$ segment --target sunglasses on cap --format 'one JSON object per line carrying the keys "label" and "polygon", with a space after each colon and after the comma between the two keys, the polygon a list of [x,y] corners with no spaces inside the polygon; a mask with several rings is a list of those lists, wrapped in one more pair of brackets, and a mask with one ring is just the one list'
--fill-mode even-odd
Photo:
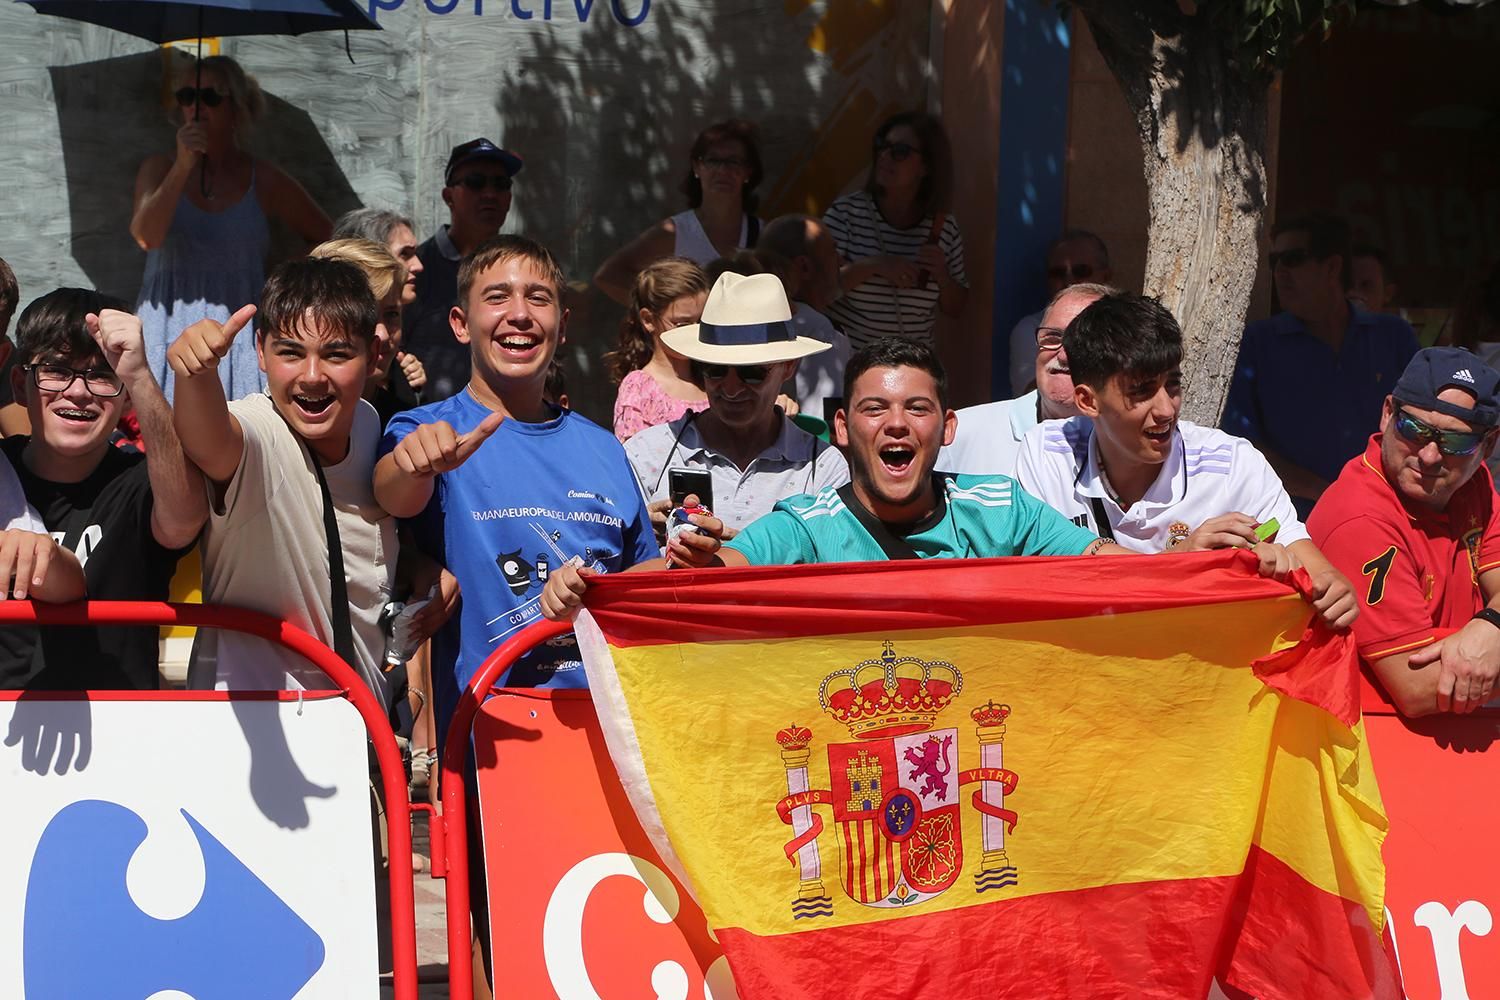
{"label": "sunglasses on cap", "polygon": [[1062,348],[1064,330],[1053,327],[1038,327],[1036,334],[1036,341],[1039,350],[1056,350]]}
{"label": "sunglasses on cap", "polygon": [[1267,256],[1269,268],[1274,271],[1279,265],[1288,268],[1296,268],[1312,258],[1311,252],[1306,248],[1294,248],[1284,251],[1270,251]]}
{"label": "sunglasses on cap", "polygon": [[899,162],[903,161],[912,155],[920,153],[918,148],[910,144],[902,142],[891,142],[883,138],[875,140],[874,147],[874,153],[878,157],[883,153],[887,153],[893,161]]}
{"label": "sunglasses on cap", "polygon": [[487,187],[503,192],[511,191],[513,183],[512,178],[506,174],[492,175],[476,173],[455,178],[453,184],[462,186],[472,192],[481,192]]}
{"label": "sunglasses on cap", "polygon": [[731,368],[735,371],[741,382],[747,385],[759,385],[769,377],[771,365],[724,365],[699,362],[697,365],[704,378],[719,380],[726,378]]}
{"label": "sunglasses on cap", "polygon": [[1055,280],[1065,281],[1070,279],[1074,281],[1083,281],[1092,277],[1095,272],[1091,264],[1081,263],[1068,266],[1059,265],[1047,268],[1047,276]]}
{"label": "sunglasses on cap", "polygon": [[218,106],[227,98],[211,87],[198,87],[184,86],[176,91],[174,95],[180,107],[186,108],[198,103],[205,107],[213,108]]}
{"label": "sunglasses on cap", "polygon": [[1431,426],[1403,409],[1398,409],[1393,417],[1397,433],[1405,440],[1424,448],[1428,442],[1436,443],[1440,453],[1446,456],[1467,456],[1473,454],[1482,444],[1488,431],[1458,431],[1442,430]]}

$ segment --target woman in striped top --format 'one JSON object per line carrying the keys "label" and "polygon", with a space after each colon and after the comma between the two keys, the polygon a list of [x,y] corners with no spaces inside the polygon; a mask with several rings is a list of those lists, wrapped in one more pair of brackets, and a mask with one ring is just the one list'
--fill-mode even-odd
{"label": "woman in striped top", "polygon": [[962,312],[968,293],[961,234],[946,206],[950,180],[949,142],[937,117],[909,111],[889,118],[876,132],[871,170],[864,189],[836,200],[822,219],[835,241],[842,262],[840,283],[845,293],[828,309],[831,317],[840,324],[856,350],[883,336],[898,336],[931,344],[938,310],[952,317]]}

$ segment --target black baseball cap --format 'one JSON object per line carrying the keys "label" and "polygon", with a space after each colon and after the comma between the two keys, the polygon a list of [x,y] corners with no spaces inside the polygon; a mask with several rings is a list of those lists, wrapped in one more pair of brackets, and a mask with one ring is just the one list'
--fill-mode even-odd
{"label": "black baseball cap", "polygon": [[524,165],[522,157],[515,153],[497,146],[489,139],[480,137],[453,147],[445,169],[445,185],[452,186],[455,169],[466,162],[474,160],[492,160],[501,163],[509,175],[513,176],[521,171]]}
{"label": "black baseball cap", "polygon": [[[1418,351],[1402,374],[1391,395],[1399,402],[1449,415],[1478,427],[1493,427],[1500,422],[1500,374],[1469,351],[1454,347],[1434,347]],[[1470,409],[1439,399],[1438,394],[1447,388],[1459,388],[1475,396],[1475,406]]]}

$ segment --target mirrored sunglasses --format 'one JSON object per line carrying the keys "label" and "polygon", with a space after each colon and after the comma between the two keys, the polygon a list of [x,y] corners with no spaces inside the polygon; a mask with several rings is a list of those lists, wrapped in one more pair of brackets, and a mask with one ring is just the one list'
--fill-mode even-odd
{"label": "mirrored sunglasses", "polygon": [[1481,446],[1487,432],[1481,431],[1451,431],[1435,428],[1404,410],[1397,410],[1395,417],[1395,428],[1403,439],[1422,448],[1429,442],[1435,443],[1442,455],[1455,457],[1471,455]]}

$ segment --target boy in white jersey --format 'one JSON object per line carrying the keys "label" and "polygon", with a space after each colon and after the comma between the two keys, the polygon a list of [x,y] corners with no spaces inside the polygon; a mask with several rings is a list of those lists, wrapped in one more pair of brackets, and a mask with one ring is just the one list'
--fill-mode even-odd
{"label": "boy in white jersey", "polygon": [[1016,475],[1021,487],[1079,524],[1128,549],[1144,553],[1258,546],[1257,528],[1274,520],[1279,526],[1273,535],[1312,576],[1315,605],[1329,623],[1347,628],[1358,610],[1348,580],[1328,563],[1308,537],[1280,480],[1249,441],[1180,420],[1182,337],[1172,314],[1153,299],[1125,292],[1101,298],[1079,314],[1067,327],[1063,340],[1074,383],[1075,403],[1082,417],[1042,423],[1023,437]]}

